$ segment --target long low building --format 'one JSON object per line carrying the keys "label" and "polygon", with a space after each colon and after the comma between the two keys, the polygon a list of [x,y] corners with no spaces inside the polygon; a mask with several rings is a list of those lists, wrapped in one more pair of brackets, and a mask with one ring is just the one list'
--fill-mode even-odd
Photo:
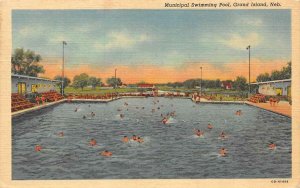
{"label": "long low building", "polygon": [[45,92],[52,91],[56,90],[57,84],[62,82],[59,80],[53,80],[42,78],[29,76],[23,75],[12,74],[11,77],[12,81],[11,90],[12,93],[16,93],[24,95],[26,94],[35,93],[40,93]]}
{"label": "long low building", "polygon": [[251,83],[251,85],[257,85],[259,86],[258,91],[258,93],[265,95],[272,96],[286,96],[291,97],[291,79],[286,79],[282,80],[278,80],[261,82]]}

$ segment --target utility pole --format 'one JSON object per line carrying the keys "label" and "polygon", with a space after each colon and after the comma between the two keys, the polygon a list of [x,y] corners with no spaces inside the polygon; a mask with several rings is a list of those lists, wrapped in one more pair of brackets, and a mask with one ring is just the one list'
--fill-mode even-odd
{"label": "utility pole", "polygon": [[250,79],[250,45],[246,48],[249,52],[249,78],[248,83],[249,81],[249,87],[248,96],[250,97],[251,92]]}
{"label": "utility pole", "polygon": [[61,90],[61,94],[63,97],[64,93],[64,46],[68,44],[64,41],[62,41],[63,47],[63,54],[62,69],[62,77]]}

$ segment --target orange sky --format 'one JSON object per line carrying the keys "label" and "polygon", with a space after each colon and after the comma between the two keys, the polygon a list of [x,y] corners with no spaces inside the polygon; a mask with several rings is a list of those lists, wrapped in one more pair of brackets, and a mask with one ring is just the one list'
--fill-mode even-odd
{"label": "orange sky", "polygon": [[[207,62],[198,62],[184,63],[176,68],[174,66],[162,66],[148,65],[128,66],[120,65],[116,67],[108,66],[104,67],[93,65],[82,65],[71,67],[65,67],[65,76],[69,77],[72,80],[74,76],[83,73],[87,73],[88,75],[98,77],[102,79],[102,82],[105,82],[107,78],[114,75],[114,69],[117,68],[117,77],[120,77],[123,82],[128,84],[143,81],[150,83],[163,83],[181,81],[193,78],[200,78],[200,67],[203,66],[202,79],[219,79],[223,80],[228,79],[234,79],[238,76],[244,76],[248,79],[248,61],[239,61],[241,62],[224,63],[221,67]],[[251,59],[251,81],[255,81],[257,75],[266,72],[271,73],[272,70],[280,70],[288,62],[285,60],[267,60]],[[45,69],[45,74],[39,76],[53,78],[57,75],[61,75],[61,64],[59,61],[55,63],[43,62],[42,63]]]}

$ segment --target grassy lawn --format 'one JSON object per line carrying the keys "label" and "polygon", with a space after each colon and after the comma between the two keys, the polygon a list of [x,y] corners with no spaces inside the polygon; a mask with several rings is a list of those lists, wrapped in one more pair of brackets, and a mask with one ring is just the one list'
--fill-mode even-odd
{"label": "grassy lawn", "polygon": [[130,92],[137,92],[137,89],[133,88],[125,88],[109,89],[102,89],[99,87],[94,88],[96,89],[88,88],[83,88],[83,90],[80,89],[82,88],[76,89],[72,87],[66,87],[65,90],[65,94],[71,94],[69,93],[80,94],[101,94],[112,93],[119,92],[117,93]]}
{"label": "grassy lawn", "polygon": [[191,89],[182,87],[178,88],[175,88],[167,86],[158,86],[157,88],[160,90],[164,91],[168,91],[183,92],[193,92],[197,91],[196,92],[200,90],[198,89]]}

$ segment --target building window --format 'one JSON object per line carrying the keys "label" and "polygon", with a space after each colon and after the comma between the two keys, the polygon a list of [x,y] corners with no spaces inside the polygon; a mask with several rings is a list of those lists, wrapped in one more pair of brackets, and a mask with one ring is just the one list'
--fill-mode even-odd
{"label": "building window", "polygon": [[33,93],[37,92],[38,85],[36,84],[32,84],[31,87],[31,92]]}
{"label": "building window", "polygon": [[19,82],[18,85],[18,93],[21,94],[26,94],[26,83],[24,82]]}

